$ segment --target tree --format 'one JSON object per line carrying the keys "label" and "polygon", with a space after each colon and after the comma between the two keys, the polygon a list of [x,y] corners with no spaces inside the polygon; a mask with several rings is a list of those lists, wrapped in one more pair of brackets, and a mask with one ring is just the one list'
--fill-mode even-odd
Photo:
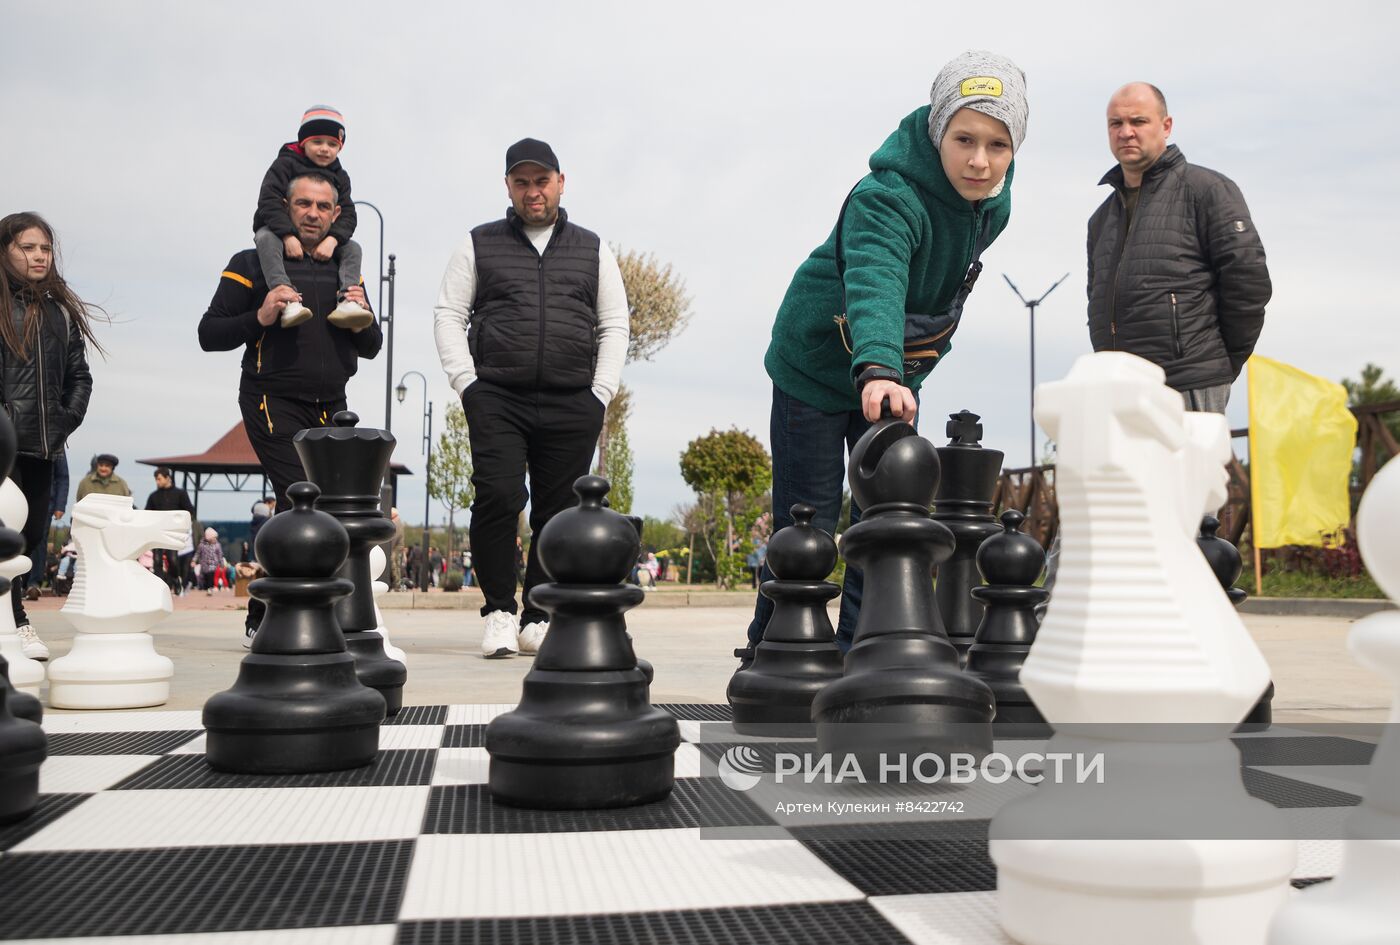
{"label": "tree", "polygon": [[634,458],[629,444],[625,425],[620,424],[612,437],[606,456],[606,466],[602,473],[611,486],[608,496],[611,509],[623,514],[631,514],[633,499],[633,474]]}
{"label": "tree", "polygon": [[[669,264],[661,264],[650,254],[643,254],[613,245],[612,249],[619,265],[629,308],[629,342],[625,361],[649,360],[685,328],[691,318],[691,299],[686,293],[684,283]],[[620,386],[609,407],[598,445],[598,473],[611,479],[605,471],[613,467],[608,455],[611,443],[625,425],[631,407],[626,386]]]}
{"label": "tree", "polygon": [[[1395,382],[1384,377],[1383,368],[1373,363],[1367,363],[1361,372],[1359,382],[1343,378],[1341,383],[1348,393],[1348,406],[1353,407],[1400,402],[1400,391]],[[1400,412],[1393,412],[1383,417],[1383,423],[1393,438],[1400,440]],[[1377,436],[1372,448],[1375,452],[1373,459],[1377,468],[1385,463],[1388,452]],[[1354,470],[1359,477],[1364,458],[1359,456]]]}
{"label": "tree", "polygon": [[455,510],[469,508],[474,496],[471,480],[473,468],[467,421],[460,405],[452,403],[446,411],[446,428],[435,447],[428,473],[427,487],[429,496],[438,501],[447,509],[449,517],[447,557],[453,557],[455,539]]}
{"label": "tree", "polygon": [[[728,431],[713,430],[707,435],[692,441],[680,457],[681,475],[697,494],[696,513],[701,524],[699,530],[716,563],[719,582],[726,587],[744,573],[744,557],[752,548],[752,540],[747,534],[752,525],[765,510],[762,501],[772,482],[771,458],[760,442],[748,432],[733,428]],[[717,549],[715,545],[721,524],[723,528],[723,547]],[[736,542],[736,521],[741,538]]]}

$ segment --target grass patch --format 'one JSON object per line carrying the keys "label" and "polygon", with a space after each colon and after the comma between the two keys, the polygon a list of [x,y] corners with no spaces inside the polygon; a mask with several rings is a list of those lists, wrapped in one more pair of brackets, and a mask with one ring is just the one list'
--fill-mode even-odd
{"label": "grass patch", "polygon": [[[1272,570],[1266,562],[1263,577],[1263,597],[1309,598],[1384,599],[1386,596],[1367,572],[1354,577],[1332,577],[1322,574],[1299,571]],[[1236,585],[1246,590],[1253,596],[1255,592],[1255,581],[1252,562],[1248,562]]]}

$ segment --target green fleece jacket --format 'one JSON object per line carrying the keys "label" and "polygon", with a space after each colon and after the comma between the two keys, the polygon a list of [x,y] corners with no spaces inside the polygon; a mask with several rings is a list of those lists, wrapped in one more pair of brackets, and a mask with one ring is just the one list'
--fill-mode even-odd
{"label": "green fleece jacket", "polygon": [[[1014,161],[1000,194],[974,204],[959,195],[947,178],[928,134],[928,105],[909,114],[870,159],[871,172],[858,184],[847,208],[842,237],[846,266],[844,299],[835,261],[835,230],[798,268],[779,310],[764,367],[779,390],[828,413],[860,408],[853,375],[854,366],[872,363],[902,371],[905,312],[936,314],[946,311],[961,287],[974,256],[974,240],[986,221],[991,240],[1008,224]],[[845,311],[854,348],[848,352],[835,319]],[[905,383],[916,391],[926,374],[906,376]]]}

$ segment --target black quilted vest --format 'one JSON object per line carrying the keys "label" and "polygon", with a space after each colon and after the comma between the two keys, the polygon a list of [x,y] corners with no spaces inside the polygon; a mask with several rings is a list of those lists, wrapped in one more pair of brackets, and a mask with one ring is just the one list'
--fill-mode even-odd
{"label": "black quilted vest", "polygon": [[567,215],[561,208],[551,239],[542,256],[526,237],[521,220],[511,209],[505,218],[471,230],[476,266],[476,292],[468,334],[469,346],[479,378],[514,389],[577,389],[591,386],[596,359],[597,298],[600,238],[595,233],[567,222]]}

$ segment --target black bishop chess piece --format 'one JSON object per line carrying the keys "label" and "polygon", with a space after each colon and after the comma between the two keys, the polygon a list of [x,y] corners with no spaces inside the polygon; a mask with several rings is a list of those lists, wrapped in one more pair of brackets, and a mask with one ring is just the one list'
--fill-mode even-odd
{"label": "black bishop chess piece", "polygon": [[305,773],[351,768],[370,764],[377,756],[379,726],[385,715],[385,701],[377,691],[362,684],[335,615],[337,603],[353,592],[351,580],[336,576],[350,549],[350,538],[335,518],[314,508],[320,490],[310,482],[299,482],[287,489],[294,509],[271,518],[256,538],[256,558],[271,576],[252,581],[249,593],[268,607],[233,687],[210,698],[203,709],[207,762],[218,770],[252,774]]}
{"label": "black bishop chess piece", "polygon": [[[1244,589],[1235,586],[1243,567],[1241,556],[1235,545],[1217,534],[1221,523],[1215,516],[1205,515],[1201,522],[1197,543],[1232,605],[1238,608],[1249,596]],[[1257,703],[1241,724],[1241,729],[1254,730],[1268,729],[1272,722],[1272,702],[1275,692],[1275,684],[1271,681]]]}
{"label": "black bishop chess piece", "polygon": [[642,588],[624,583],[636,561],[640,546],[636,530],[623,516],[602,506],[609,484],[598,476],[583,476],[574,485],[580,504],[553,517],[537,537],[539,561],[553,582],[534,587],[530,602],[551,613],[550,628],[526,677],[517,709],[494,718],[485,732],[485,747],[490,756],[489,788],[494,800],[514,806],[544,809],[595,809],[636,805],[664,798],[674,786],[674,753],[681,742],[676,718],[650,704],[648,685],[628,638],[623,613],[643,602]]}
{"label": "black bishop chess piece", "polygon": [[983,618],[967,656],[966,671],[989,684],[996,699],[996,723],[999,729],[1004,723],[1041,723],[1045,721],[1019,681],[1019,674],[1034,641],[1038,626],[1035,608],[1049,597],[1049,592],[1034,586],[1044,566],[1045,552],[1037,540],[1019,531],[1025,516],[1014,508],[1001,514],[1001,532],[983,542],[976,555],[976,564],[987,585],[973,588],[970,594],[984,606]]}
{"label": "black bishop chess piece", "polygon": [[944,633],[934,597],[932,571],[953,552],[955,538],[946,526],[932,519],[929,510],[939,482],[939,456],[933,445],[902,420],[886,418],[875,423],[858,441],[849,457],[848,478],[853,499],[863,508],[862,520],[845,531],[840,548],[847,561],[864,570],[864,591],[853,644],[845,658],[844,675],[821,690],[812,702],[819,749],[835,758],[854,755],[865,772],[883,756],[965,753],[982,756],[991,750],[991,722],[996,708],[992,691],[984,682],[961,671],[957,652]]}
{"label": "black bishop chess piece", "polygon": [[335,612],[361,681],[383,695],[389,716],[397,715],[402,705],[402,691],[408,675],[404,664],[387,656],[377,626],[369,561],[370,548],[394,536],[394,526],[380,509],[380,491],[396,441],[389,431],[356,427],[359,417],[351,411],[336,412],[331,426],[301,430],[293,441],[309,480],[321,489],[318,509],[335,517],[350,535],[350,551],[339,575],[353,582],[353,592],[338,602]]}
{"label": "black bishop chess piece", "polygon": [[734,674],[728,686],[728,700],[733,709],[733,727],[741,733],[787,735],[809,738],[813,733],[811,706],[816,693],[842,674],[842,656],[835,643],[835,633],[826,609],[828,602],[841,594],[841,587],[825,580],[838,562],[835,539],[811,523],[817,509],[801,503],[791,506],[794,524],[778,531],[769,542],[767,562],[776,579],[763,582],[760,592],[774,602],[774,609],[750,665]]}
{"label": "black bishop chess piece", "polygon": [[[0,701],[0,825],[25,818],[34,808],[38,799],[39,768],[47,756],[47,737],[38,723],[43,711],[32,696],[18,692],[10,682],[7,661],[0,655],[0,692],[5,696]],[[17,450],[15,431],[6,413],[0,410],[0,480],[9,475]],[[12,558],[24,552],[24,541],[21,533],[0,523],[0,560]],[[11,581],[0,576],[0,598],[8,599]]]}
{"label": "black bishop chess piece", "polygon": [[992,504],[1004,457],[1002,451],[981,447],[983,431],[979,415],[963,410],[950,416],[946,429],[951,442],[938,449],[941,475],[934,501],[933,519],[946,525],[954,535],[956,544],[952,555],[938,566],[936,578],[936,600],[945,631],[964,662],[975,639],[982,616],[981,609],[969,592],[982,583],[975,559],[981,543],[1002,531],[993,513]]}

